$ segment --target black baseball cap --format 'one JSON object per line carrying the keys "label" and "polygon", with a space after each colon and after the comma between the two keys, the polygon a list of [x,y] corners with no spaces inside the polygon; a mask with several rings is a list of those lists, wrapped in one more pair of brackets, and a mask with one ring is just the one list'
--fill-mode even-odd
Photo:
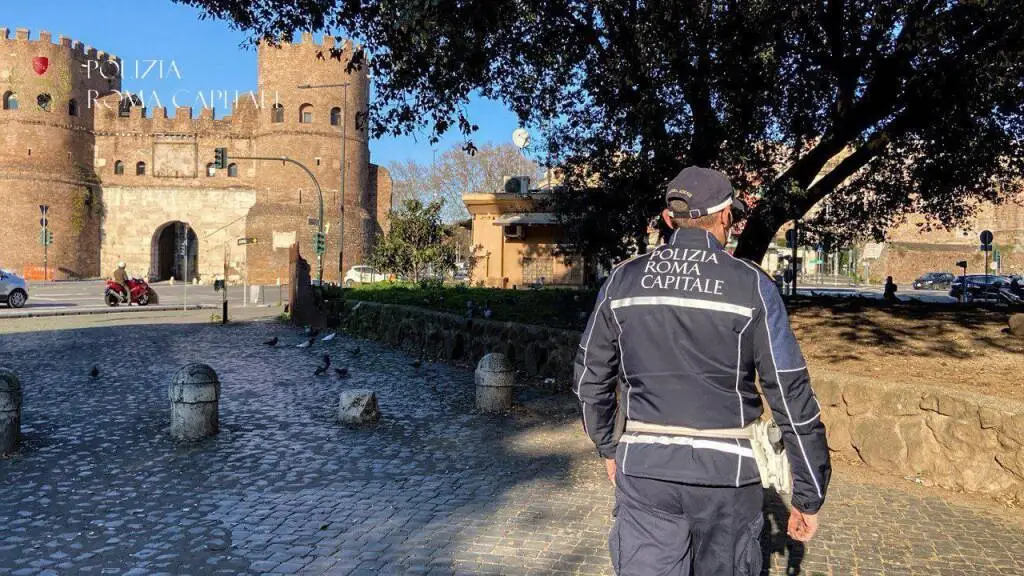
{"label": "black baseball cap", "polygon": [[674,217],[682,217],[697,218],[713,214],[731,206],[734,217],[737,221],[744,216],[747,210],[746,204],[735,196],[735,192],[728,178],[723,173],[711,169],[692,166],[685,168],[668,183],[665,198],[666,204]]}

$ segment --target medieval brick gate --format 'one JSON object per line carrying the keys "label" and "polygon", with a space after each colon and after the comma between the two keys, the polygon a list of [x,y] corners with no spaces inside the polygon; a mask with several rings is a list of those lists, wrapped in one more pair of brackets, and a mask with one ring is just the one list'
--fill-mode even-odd
{"label": "medieval brick gate", "polygon": [[101,252],[102,274],[109,275],[120,261],[126,262],[129,273],[135,275],[148,275],[151,280],[184,279],[187,265],[188,277],[207,284],[215,276],[223,273],[226,265],[229,276],[242,276],[247,247],[237,245],[237,239],[245,236],[246,217],[256,200],[256,193],[250,189],[225,190],[172,188],[106,187],[103,192],[107,213],[104,223]]}

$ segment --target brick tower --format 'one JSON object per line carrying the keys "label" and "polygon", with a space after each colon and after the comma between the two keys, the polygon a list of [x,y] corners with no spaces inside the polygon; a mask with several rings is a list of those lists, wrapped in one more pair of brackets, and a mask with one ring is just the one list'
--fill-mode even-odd
{"label": "brick tower", "polygon": [[[260,110],[253,138],[254,154],[260,156],[288,156],[305,164],[316,176],[323,192],[325,228],[327,239],[323,265],[325,280],[338,281],[349,267],[364,262],[373,244],[378,220],[376,180],[379,169],[370,165],[367,134],[361,118],[367,109],[369,94],[369,80],[365,70],[345,70],[353,52],[351,42],[340,46],[341,58],[331,57],[334,39],[327,35],[322,43],[315,42],[311,34],[304,33],[300,43],[284,43],[279,46],[261,45],[258,51],[258,89]],[[247,235],[268,240],[249,247],[249,270],[259,271],[253,282],[273,282],[288,269],[288,251],[281,248],[294,239],[316,275],[316,258],[312,250],[312,237],[318,228],[307,220],[317,215],[318,200],[312,181],[301,169],[291,164],[262,161],[254,167],[259,176],[256,205],[250,210],[247,220]],[[344,262],[340,262],[341,238],[342,172],[344,176]]]}
{"label": "brick tower", "polygon": [[109,72],[121,66],[115,57],[63,37],[54,43],[49,32],[41,31],[37,40],[30,39],[30,30],[18,28],[12,37],[8,28],[0,28],[0,203],[3,207],[3,221],[0,225],[0,266],[21,270],[30,278],[42,280],[44,251],[40,238],[40,205],[49,205],[48,226],[53,234],[53,242],[48,251],[47,278],[62,279],[99,276],[100,272],[100,233],[103,208],[99,182],[94,167],[93,100],[120,88],[118,74],[99,74],[101,68]]}

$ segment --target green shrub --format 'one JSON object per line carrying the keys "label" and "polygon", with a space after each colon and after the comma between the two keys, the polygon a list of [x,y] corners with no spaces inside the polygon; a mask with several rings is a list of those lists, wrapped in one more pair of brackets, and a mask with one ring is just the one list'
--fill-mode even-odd
{"label": "green shrub", "polygon": [[491,309],[491,320],[550,326],[555,328],[579,330],[583,328],[596,300],[596,291],[553,288],[541,290],[507,290],[492,288],[473,288],[466,286],[422,286],[418,283],[397,282],[363,285],[346,290],[345,297],[350,300],[358,300],[427,308],[466,317],[472,301],[475,318],[483,318],[485,309]]}

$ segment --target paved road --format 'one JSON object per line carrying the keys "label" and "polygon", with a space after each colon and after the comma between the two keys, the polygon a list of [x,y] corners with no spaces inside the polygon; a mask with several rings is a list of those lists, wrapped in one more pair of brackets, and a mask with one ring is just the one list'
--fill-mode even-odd
{"label": "paved road", "polygon": [[[294,347],[302,336],[278,323],[121,325],[124,315],[41,320],[54,330],[0,334],[0,362],[24,377],[23,450],[0,464],[0,574],[509,574],[611,574],[605,546],[613,495],[592,447],[584,440],[570,397],[520,393],[520,405],[510,415],[490,416],[473,411],[473,373],[444,365],[411,366],[411,358],[378,345],[341,337],[305,351]],[[838,466],[819,538],[804,550],[775,535],[764,546],[776,574],[832,574],[1024,574],[1024,526],[1008,512],[993,505],[900,482],[891,487],[861,480],[864,472]],[[219,435],[199,444],[176,444],[168,438],[169,414],[166,386],[176,370],[192,360],[214,365],[223,383]],[[373,429],[347,429],[332,421],[339,390],[368,386],[378,392],[384,419]],[[326,352],[353,372],[348,381],[311,376],[318,357]],[[272,350],[259,343],[271,334],[281,336],[282,345]],[[96,363],[101,378],[91,381],[87,372]],[[20,326],[22,319],[0,325]]]}
{"label": "paved road", "polygon": [[[847,296],[857,295],[869,298],[882,299],[884,292],[883,286],[826,286],[806,285],[800,284],[797,291],[801,295],[824,295]],[[956,299],[949,296],[948,290],[914,290],[898,290],[897,297],[902,300],[917,300],[934,303],[957,303]]]}
{"label": "paved road", "polygon": [[[0,317],[27,311],[37,312],[52,310],[68,311],[73,310],[87,311],[108,309],[103,300],[105,281],[77,281],[73,282],[30,282],[30,298],[24,307],[19,311],[0,305]],[[222,295],[209,285],[187,286],[179,282],[173,285],[163,282],[151,284],[159,297],[159,305],[184,305],[187,294],[188,305],[205,304],[219,306],[222,302]],[[267,286],[263,288],[263,296],[260,302],[277,305],[279,294],[282,299],[287,300],[287,287]],[[243,286],[228,286],[229,307],[243,307]]]}

